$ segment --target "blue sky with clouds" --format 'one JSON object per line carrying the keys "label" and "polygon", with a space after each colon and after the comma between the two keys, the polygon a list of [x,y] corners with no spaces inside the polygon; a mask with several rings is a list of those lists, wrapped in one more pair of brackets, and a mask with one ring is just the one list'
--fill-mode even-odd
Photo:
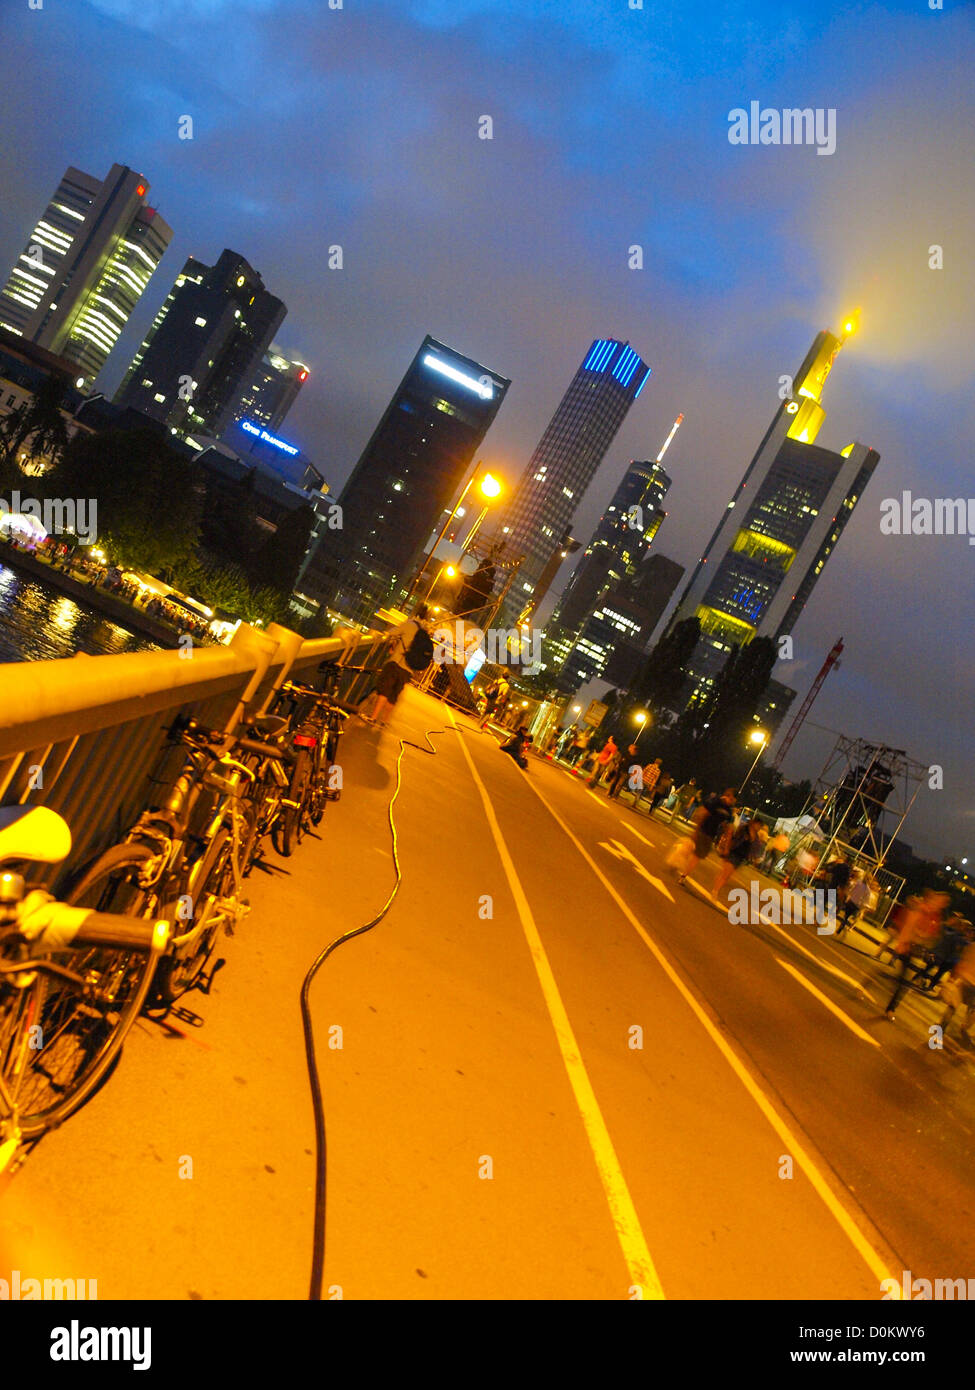
{"label": "blue sky with clouds", "polygon": [[[674,481],[659,549],[691,568],[771,418],[779,375],[795,371],[816,331],[859,303],[863,329],[842,353],[829,384],[821,443],[840,448],[856,437],[880,450],[882,464],[796,629],[797,661],[777,674],[803,692],[837,636],[847,637],[845,666],[826,683],[811,719],[833,728],[885,740],[945,769],[947,791],[925,795],[906,838],[964,854],[975,829],[970,794],[973,777],[971,622],[975,552],[962,538],[881,538],[879,502],[905,488],[933,497],[972,494],[973,200],[971,170],[973,7],[947,1],[940,12],[919,0],[808,6],[785,2],[630,4],[625,0],[345,0],[340,11],[322,0],[53,0],[37,12],[11,0],[0,8],[0,266],[9,264],[68,162],[101,176],[115,160],[138,168],[151,183],[151,200],[176,230],[171,247],[103,377],[112,390],[188,253],[210,261],[227,245],[245,255],[290,309],[278,341],[313,369],[286,429],[340,487],[424,333],[431,332],[514,382],[484,449],[502,471],[518,475],[592,337],[628,337],[655,370],[577,515],[576,532],[585,538],[630,458],[654,456],[678,410],[687,418],[667,459]],[[837,152],[728,144],[728,112],[749,104],[836,108]],[[809,727],[795,744],[786,769],[799,776],[819,769],[831,737]],[[342,244],[346,268],[329,273],[325,253]],[[928,269],[928,245],[944,246],[944,270]],[[644,270],[627,269],[627,247],[643,246]],[[480,115],[493,116],[494,140],[476,138]],[[193,115],[194,140],[177,139],[179,117]]]}

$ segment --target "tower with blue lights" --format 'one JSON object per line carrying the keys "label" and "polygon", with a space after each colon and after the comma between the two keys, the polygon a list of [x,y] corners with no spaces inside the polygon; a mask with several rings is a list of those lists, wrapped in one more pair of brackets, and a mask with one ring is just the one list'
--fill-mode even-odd
{"label": "tower with blue lights", "polygon": [[556,574],[558,554],[566,542],[574,513],[630,408],[647,383],[652,370],[628,342],[611,339],[594,340],[533,453],[503,520],[501,536],[508,554],[525,556],[503,613],[505,623],[532,616]]}

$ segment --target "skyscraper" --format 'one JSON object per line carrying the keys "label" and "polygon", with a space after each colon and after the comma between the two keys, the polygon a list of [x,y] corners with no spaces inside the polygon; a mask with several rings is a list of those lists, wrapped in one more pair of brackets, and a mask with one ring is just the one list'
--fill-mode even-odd
{"label": "skyscraper", "polygon": [[598,524],[582,557],[568,582],[552,617],[552,625],[569,632],[578,631],[604,589],[634,572],[649,548],[665,516],[663,502],[672,479],[658,462],[632,461]]}
{"label": "skyscraper", "polygon": [[825,417],[820,397],[837,353],[857,325],[850,318],[838,336],[820,331],[792,383],[792,397],[783,400],[696,568],[671,623],[696,615],[702,623],[702,638],[689,665],[691,703],[705,699],[733,644],[742,645],[757,636],[777,639],[791,631],[880,459],[877,451],[855,442],[836,454],[813,443]]}
{"label": "skyscraper", "polygon": [[502,531],[509,555],[524,554],[526,558],[504,609],[506,623],[536,609],[544,595],[539,582],[544,573],[553,574],[549,563],[565,540],[574,513],[630,407],[645,385],[651,370],[627,343],[611,339],[594,341],[534,451],[504,519]]}
{"label": "skyscraper", "polygon": [[95,380],[173,236],[172,230],[145,201],[149,186],[144,177],[125,166],[114,164],[103,181],[69,166],[0,293],[0,325],[77,365],[81,387],[86,390]]}
{"label": "skyscraper", "polygon": [[616,686],[628,686],[638,672],[650,648],[651,637],[684,572],[683,567],[662,554],[651,554],[641,559],[634,572],[604,589],[581,625],[581,629],[570,645],[558,677],[559,688],[571,693],[592,679],[601,678]]}
{"label": "skyscraper", "polygon": [[304,591],[348,616],[366,621],[387,601],[394,600],[410,580],[420,554],[442,512],[458,492],[473,457],[501,404],[511,382],[427,335],[421,345],[341,493],[342,527],[326,537],[302,581]]}
{"label": "skyscraper", "polygon": [[242,395],[253,384],[255,371],[287,312],[283,303],[265,289],[262,278],[240,254],[226,248],[212,267],[192,257],[187,260],[115,396],[116,403],[132,407],[180,432],[195,431],[217,436],[229,425]]}
{"label": "skyscraper", "polygon": [[272,431],[280,427],[309,374],[308,366],[298,361],[290,361],[273,344],[252,373],[251,383],[244,391],[234,411],[234,420],[249,419]]}

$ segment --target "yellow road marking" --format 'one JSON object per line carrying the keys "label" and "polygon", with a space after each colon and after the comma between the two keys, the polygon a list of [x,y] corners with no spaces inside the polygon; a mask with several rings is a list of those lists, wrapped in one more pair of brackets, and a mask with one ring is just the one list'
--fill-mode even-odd
{"label": "yellow road marking", "polygon": [[782,935],[794,948],[799,950],[820,967],[824,969],[853,986],[861,995],[866,994],[863,986],[850,976],[836,967],[821,959],[796,940],[779,925],[759,914],[759,918],[763,924],[771,927]]}
{"label": "yellow road marking", "polygon": [[529,781],[530,786],[571,841],[649,949],[715,1044],[778,1136],[782,1139],[830,1213],[877,1280],[894,1279],[884,1260],[858,1226],[794,1131],[778,1113],[771,1101],[653,939],[648,934],[628,905],[557,812],[546,802]]}
{"label": "yellow road marking", "polygon": [[644,1298],[662,1300],[665,1296],[607,1127],[594,1092],[527,898],[501,830],[489,795],[475,767],[462,737],[459,742],[479,795],[522,925],[569,1080],[579,1109],[630,1277],[631,1285],[641,1285]]}
{"label": "yellow road marking", "polygon": [[859,1026],[824,994],[819,990],[799,971],[779,957],[774,957],[777,963],[781,966],[812,994],[857,1036],[876,1047],[880,1047],[879,1042]]}
{"label": "yellow road marking", "polygon": [[623,817],[619,817],[621,823],[627,828],[639,839],[649,846],[655,849],[659,847],[655,843],[644,836],[637,830]]}

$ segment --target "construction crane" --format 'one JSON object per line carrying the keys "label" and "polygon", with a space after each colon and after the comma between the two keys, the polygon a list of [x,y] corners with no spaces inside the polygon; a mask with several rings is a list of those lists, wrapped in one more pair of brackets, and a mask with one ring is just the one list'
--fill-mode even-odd
{"label": "construction crane", "polygon": [[830,670],[841,665],[839,658],[844,648],[843,640],[841,637],[830,651],[784,738],[771,764],[774,768],[780,766],[806,716]]}

